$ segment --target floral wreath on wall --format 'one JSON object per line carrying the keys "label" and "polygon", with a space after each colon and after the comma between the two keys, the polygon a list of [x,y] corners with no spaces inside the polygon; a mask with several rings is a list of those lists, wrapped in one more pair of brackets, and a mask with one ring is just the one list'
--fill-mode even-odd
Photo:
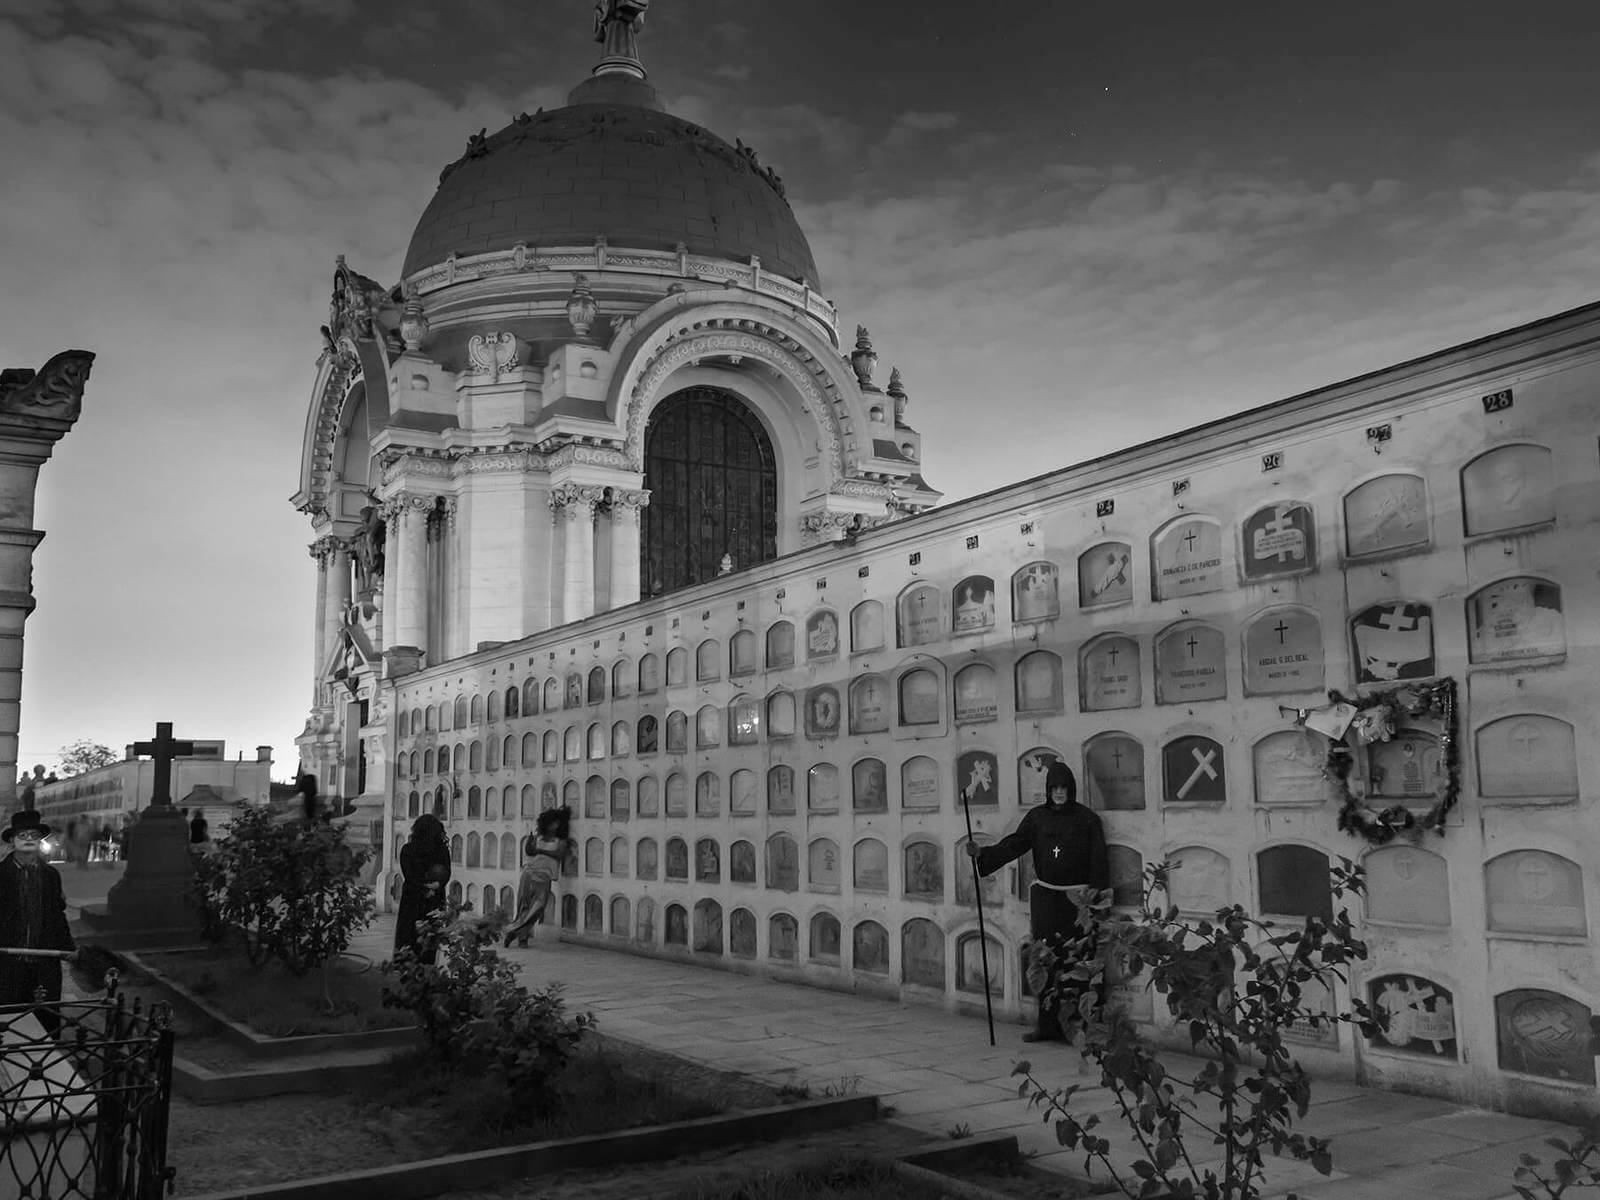
{"label": "floral wreath on wall", "polygon": [[[1341,796],[1338,829],[1363,837],[1372,845],[1383,845],[1402,835],[1415,842],[1430,830],[1443,837],[1446,818],[1457,802],[1461,790],[1457,738],[1456,682],[1449,677],[1430,684],[1410,683],[1393,686],[1352,699],[1330,689],[1328,707],[1294,711],[1297,723],[1323,734],[1330,740],[1323,774],[1335,784]],[[1438,722],[1442,775],[1432,806],[1421,815],[1401,803],[1380,810],[1367,802],[1365,781],[1351,776],[1358,752],[1373,744],[1390,741],[1402,724],[1418,720]]]}

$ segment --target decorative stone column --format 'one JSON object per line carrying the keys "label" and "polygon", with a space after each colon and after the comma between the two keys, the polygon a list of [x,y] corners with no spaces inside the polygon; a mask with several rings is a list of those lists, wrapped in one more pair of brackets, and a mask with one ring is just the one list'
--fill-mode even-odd
{"label": "decorative stone column", "polygon": [[[345,605],[337,600],[337,578],[330,589],[330,574],[337,574],[343,557],[340,540],[332,535],[324,535],[311,544],[308,550],[318,566],[316,612],[316,622],[314,632],[313,692],[312,707],[321,704],[322,674],[331,648],[337,640],[339,625]],[[344,566],[344,594],[347,601],[349,591],[348,568]]]}
{"label": "decorative stone column", "polygon": [[561,623],[570,623],[592,615],[595,609],[594,563],[594,516],[596,506],[602,498],[604,489],[597,486],[563,484],[551,490],[549,500],[557,519],[565,521],[563,592]]}
{"label": "decorative stone column", "polygon": [[427,525],[429,512],[434,506],[433,498],[403,493],[387,499],[382,512],[394,536],[390,542],[394,557],[387,562],[386,599],[392,605],[385,613],[385,656],[390,665],[390,675],[405,673],[418,667],[427,636]]}
{"label": "decorative stone column", "polygon": [[611,529],[610,589],[609,607],[614,609],[639,601],[641,592],[640,532],[641,510],[649,504],[650,493],[645,491],[611,488],[609,494]]}
{"label": "decorative stone column", "polygon": [[14,810],[25,621],[35,604],[32,592],[32,553],[45,534],[32,528],[38,471],[80,415],[82,395],[95,355],[81,350],[68,350],[54,356],[37,372],[31,369],[0,370],[0,493],[6,500],[0,508],[0,811]]}

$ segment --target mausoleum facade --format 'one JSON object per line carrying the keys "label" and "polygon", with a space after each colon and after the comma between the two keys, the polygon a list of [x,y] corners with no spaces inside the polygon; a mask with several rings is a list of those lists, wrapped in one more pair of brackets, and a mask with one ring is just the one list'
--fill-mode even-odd
{"label": "mausoleum facade", "polygon": [[[1369,1081],[1528,1110],[1595,1106],[1595,819],[1600,584],[1591,565],[1600,502],[1600,305],[1575,311],[941,508],[925,482],[899,379],[878,391],[869,336],[843,341],[777,179],[736,147],[737,186],[702,180],[745,224],[705,220],[685,200],[580,246],[559,203],[553,241],[539,234],[522,199],[455,221],[452,181],[504,159],[522,165],[475,180],[470,196],[544,185],[525,155],[568,154],[626,172],[629,148],[687,138],[709,159],[712,136],[647,108],[642,75],[616,70],[579,87],[572,106],[473,142],[418,228],[399,289],[383,289],[341,265],[296,501],[311,516],[320,575],[313,707],[300,752],[325,789],[354,799],[387,896],[410,820],[430,810],[447,820],[458,900],[485,914],[512,903],[521,840],[542,808],[570,804],[579,848],[562,887],[563,934],[613,948],[948,1006],[982,1006],[984,974],[964,810],[980,842],[1001,837],[1041,795],[1045,768],[1065,760],[1106,825],[1119,904],[1135,903],[1144,866],[1175,859],[1170,901],[1196,914],[1232,902],[1288,922],[1331,909],[1326,869],[1344,856],[1366,866],[1369,893],[1351,906],[1372,954],[1349,987],[1394,1014],[1389,1036],[1369,1043],[1347,1029],[1303,1031],[1304,1060]],[[990,990],[998,1015],[1026,1016],[1027,862],[984,880]],[[1158,1028],[1166,1014],[1137,978],[1118,983],[1121,999]]]}

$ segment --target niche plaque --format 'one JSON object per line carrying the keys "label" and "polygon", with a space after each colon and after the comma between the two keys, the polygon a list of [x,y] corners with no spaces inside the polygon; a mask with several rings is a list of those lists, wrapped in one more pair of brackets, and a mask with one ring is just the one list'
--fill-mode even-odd
{"label": "niche plaque", "polygon": [[1152,543],[1153,578],[1154,599],[1159,600],[1176,599],[1214,591],[1224,586],[1221,527],[1209,519],[1193,518],[1174,522],[1156,535]]}

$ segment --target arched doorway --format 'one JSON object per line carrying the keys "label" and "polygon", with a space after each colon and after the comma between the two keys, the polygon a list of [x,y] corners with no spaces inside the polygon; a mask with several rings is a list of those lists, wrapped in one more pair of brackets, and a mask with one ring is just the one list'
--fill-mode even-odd
{"label": "arched doorway", "polygon": [[777,485],[775,458],[770,438],[753,413],[736,395],[715,387],[696,386],[667,397],[651,413],[645,433],[645,485],[651,501],[644,511],[641,552],[641,595],[652,597],[716,577],[726,554],[736,570],[776,557]]}

